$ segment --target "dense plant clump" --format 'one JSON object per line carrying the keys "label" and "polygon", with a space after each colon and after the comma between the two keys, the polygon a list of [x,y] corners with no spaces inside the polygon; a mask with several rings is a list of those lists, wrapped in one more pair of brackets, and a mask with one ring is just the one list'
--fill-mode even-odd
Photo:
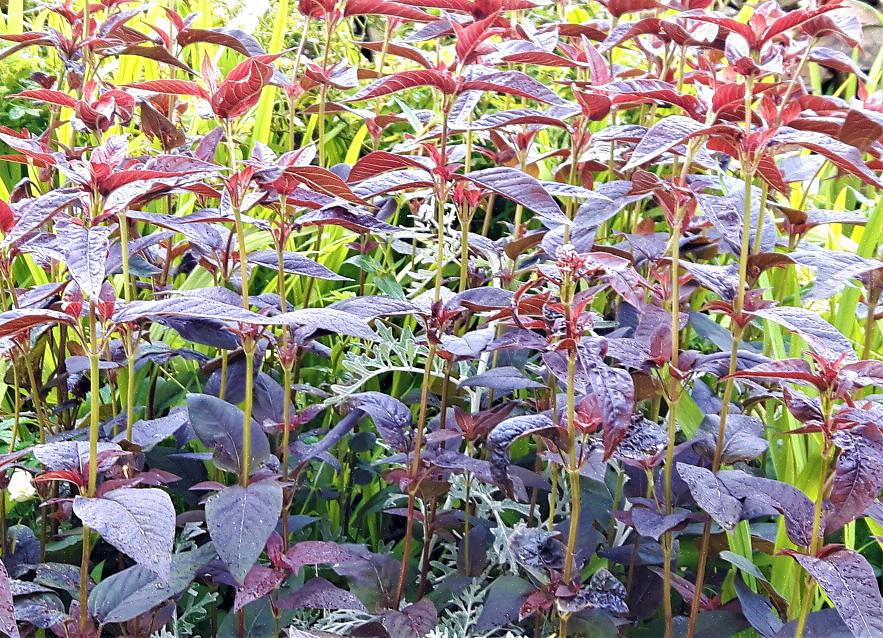
{"label": "dense plant clump", "polygon": [[0,191],[0,439],[0,635],[18,636],[455,637],[883,637],[883,601],[878,583],[883,533],[883,417],[882,256],[883,56],[866,47],[859,64],[862,27],[854,4],[823,0],[800,7],[698,0],[298,0],[280,0],[247,19],[254,33],[227,25],[212,2],[73,1],[33,6],[10,0],[2,23],[0,57],[18,86],[2,102]]}

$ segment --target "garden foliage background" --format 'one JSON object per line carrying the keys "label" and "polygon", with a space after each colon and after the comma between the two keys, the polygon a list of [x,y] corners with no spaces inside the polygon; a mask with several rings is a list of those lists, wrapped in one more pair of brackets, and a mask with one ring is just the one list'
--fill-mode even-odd
{"label": "garden foliage background", "polygon": [[408,0],[125,1],[47,3],[4,0],[0,30],[0,437],[0,633],[10,636],[368,636],[380,638],[494,636],[882,636],[883,606],[880,590],[883,466],[883,339],[880,332],[883,130],[881,23],[876,8],[857,2],[731,4],[713,0]]}

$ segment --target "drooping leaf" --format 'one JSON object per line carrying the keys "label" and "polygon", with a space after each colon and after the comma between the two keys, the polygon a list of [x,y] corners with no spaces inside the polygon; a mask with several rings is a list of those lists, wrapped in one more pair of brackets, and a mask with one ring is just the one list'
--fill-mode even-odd
{"label": "drooping leaf", "polygon": [[739,521],[742,510],[742,506],[739,500],[731,495],[710,470],[682,463],[677,463],[677,471],[689,488],[691,494],[701,508],[725,530],[732,530]]}
{"label": "drooping leaf", "polygon": [[19,638],[20,634],[15,619],[15,615],[10,579],[5,566],[0,561],[0,631],[11,638]]}
{"label": "drooping leaf", "polygon": [[558,205],[538,180],[519,170],[505,167],[496,167],[467,173],[465,177],[470,181],[481,187],[491,190],[535,212],[544,220],[554,224],[570,224],[569,220],[563,213]]}
{"label": "drooping leaf", "polygon": [[237,582],[243,583],[246,576],[261,554],[268,539],[275,528],[282,508],[282,487],[274,480],[263,480],[249,484],[246,488],[239,485],[227,487],[208,499],[205,506],[206,521],[209,533],[219,556]]}
{"label": "drooping leaf", "polygon": [[134,560],[141,566],[157,575],[162,582],[169,583],[175,528],[175,509],[169,496],[164,490],[153,488],[122,488],[106,492],[101,498],[74,497],[73,512],[89,527],[97,531],[103,539]]}
{"label": "drooping leaf", "polygon": [[839,549],[819,557],[811,556],[794,552],[786,552],[793,558],[810,574],[833,603],[843,621],[856,638],[872,638],[883,634],[883,599],[872,568],[865,558],[859,553],[846,549]]}
{"label": "drooping leaf", "polygon": [[[187,408],[189,421],[196,435],[204,445],[213,450],[214,461],[218,468],[237,474],[242,470],[242,453],[244,414],[239,408],[216,397],[204,394],[188,394],[187,399]],[[253,419],[250,426],[251,443],[250,448],[249,468],[250,474],[257,472],[270,457],[271,453],[268,439],[257,423]]]}
{"label": "drooping leaf", "polygon": [[[345,281],[349,279],[341,276],[324,266],[310,259],[292,251],[285,251],[282,256],[282,272],[289,274],[293,274],[327,280]],[[279,270],[279,263],[277,253],[271,250],[261,250],[248,253],[248,262],[277,270]]]}

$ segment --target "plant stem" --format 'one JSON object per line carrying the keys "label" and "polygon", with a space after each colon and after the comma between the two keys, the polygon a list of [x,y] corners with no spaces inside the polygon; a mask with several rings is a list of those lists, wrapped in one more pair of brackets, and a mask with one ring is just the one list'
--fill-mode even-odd
{"label": "plant stem", "polygon": [[[89,335],[90,397],[89,451],[88,480],[85,497],[93,498],[97,488],[98,442],[100,426],[100,390],[99,365],[100,349],[98,339],[95,303],[90,300],[89,309]],[[80,573],[80,630],[85,632],[88,622],[88,612],[90,541],[90,529],[84,524],[82,530],[82,551]]]}
{"label": "plant stem", "polygon": [[[815,496],[812,533],[808,549],[809,555],[814,557],[817,555],[824,538],[821,528],[825,494],[831,460],[834,450],[826,437],[823,442],[822,455],[822,465],[819,478],[818,490]],[[806,588],[803,597],[795,631],[795,638],[803,638],[807,620],[815,599],[817,583],[811,576],[807,575],[806,582]],[[824,393],[821,398],[822,411],[826,424],[830,421],[833,404],[830,393]]]}
{"label": "plant stem", "polygon": [[399,578],[393,602],[392,608],[397,610],[404,594],[405,582],[407,578],[412,542],[413,526],[417,492],[419,487],[418,480],[421,458],[421,453],[427,416],[429,388],[433,363],[436,351],[436,344],[430,343],[426,359],[421,390],[419,413],[409,474],[409,478],[406,528],[405,532]]}
{"label": "plant stem", "polygon": [[[567,403],[566,415],[569,444],[567,473],[570,497],[570,518],[567,543],[564,562],[563,580],[565,584],[569,584],[574,577],[574,559],[579,526],[579,519],[581,507],[580,476],[579,459],[580,453],[578,449],[575,415],[575,382],[577,355],[576,349],[572,348],[568,353],[566,399]],[[559,619],[559,638],[566,638],[569,614],[560,614]]]}
{"label": "plant stem", "polygon": [[871,354],[876,323],[875,316],[880,297],[881,292],[879,288],[873,288],[868,292],[867,310],[867,314],[865,322],[865,327],[861,360],[868,360]]}
{"label": "plant stem", "polygon": [[[132,334],[130,328],[124,328],[122,333],[123,341],[123,348],[127,358],[126,395],[125,402],[126,408],[126,439],[131,441],[133,433],[135,402],[135,352],[133,346]],[[133,299],[133,293],[129,267],[129,241],[128,224],[125,209],[118,214],[118,222],[120,235],[123,281],[123,292],[126,303],[130,303]]]}
{"label": "plant stem", "polygon": [[[738,359],[738,350],[744,331],[742,316],[744,305],[748,263],[751,247],[750,241],[753,179],[756,167],[752,160],[745,154],[741,160],[745,171],[743,211],[739,260],[738,283],[731,322],[731,348],[726,382],[724,388],[717,438],[711,471],[716,473],[721,465],[727,423],[734,387],[734,380],[732,375],[736,370]],[[704,525],[697,566],[696,581],[687,633],[687,638],[693,638],[695,634],[710,542],[711,521],[707,520]],[[746,81],[746,125],[750,130],[750,108],[752,97],[752,84],[750,76]]]}

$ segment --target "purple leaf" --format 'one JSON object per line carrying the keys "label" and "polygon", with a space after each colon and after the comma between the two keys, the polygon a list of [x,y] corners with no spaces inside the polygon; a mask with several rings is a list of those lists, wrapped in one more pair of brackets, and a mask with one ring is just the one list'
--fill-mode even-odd
{"label": "purple leaf", "polygon": [[883,486],[883,443],[880,439],[879,429],[874,428],[856,428],[846,431],[841,431],[834,434],[834,442],[841,450],[837,458],[834,470],[834,479],[829,501],[833,509],[826,518],[824,526],[827,533],[833,533],[844,525],[861,516],[875,500]]}
{"label": "purple leaf", "polygon": [[290,548],[284,555],[282,559],[287,567],[294,573],[298,573],[302,567],[329,564],[333,566],[360,560],[359,556],[347,547],[336,543],[323,541],[302,541]]}
{"label": "purple leaf", "polygon": [[112,228],[104,226],[87,228],[77,224],[59,221],[55,226],[58,237],[63,249],[66,263],[71,275],[80,287],[86,297],[93,301],[98,301],[106,274],[105,270],[109,247],[109,238]]}
{"label": "purple leaf", "polygon": [[228,487],[208,499],[205,506],[205,515],[209,534],[220,557],[236,581],[242,583],[262,552],[268,539],[275,528],[282,508],[282,488],[275,480],[265,480],[252,483],[246,488],[238,485]]}
{"label": "purple leaf", "polygon": [[460,88],[460,92],[477,90],[514,95],[550,104],[565,106],[571,106],[570,102],[560,97],[542,83],[524,73],[517,71],[500,71],[484,75],[472,80],[467,80]]}
{"label": "purple leaf", "polygon": [[381,623],[390,638],[422,638],[435,628],[438,622],[438,614],[432,602],[425,598],[404,608],[401,612],[392,610],[385,612],[381,615]]}
{"label": "purple leaf", "polygon": [[134,560],[141,566],[154,573],[164,582],[169,582],[175,529],[175,509],[168,494],[161,489],[149,488],[140,489],[130,488],[121,488],[106,493],[100,498],[74,497],[73,510],[84,524],[100,533],[103,539]]}
{"label": "purple leaf", "polygon": [[677,463],[677,470],[682,479],[686,482],[691,494],[701,508],[725,530],[733,530],[740,519],[742,506],[738,499],[731,495],[711,471],[703,468],[682,463]]}
{"label": "purple leaf", "polygon": [[18,627],[16,625],[10,579],[5,566],[0,561],[0,631],[11,638],[20,638]]}
{"label": "purple leaf", "polygon": [[535,587],[524,579],[511,575],[502,575],[493,580],[488,589],[487,597],[475,626],[475,630],[481,632],[487,632],[518,621],[522,605],[529,595],[535,591]]}
{"label": "purple leaf", "polygon": [[156,301],[134,301],[126,304],[118,303],[112,320],[117,323],[136,322],[148,318],[163,317],[186,319],[215,320],[225,322],[236,322],[257,325],[274,325],[275,320],[236,306],[192,295],[172,297]]}
{"label": "purple leaf", "polygon": [[529,378],[520,370],[511,366],[502,366],[467,378],[460,382],[460,387],[482,387],[501,392],[509,392],[520,389],[534,389],[543,387],[543,385]]}
{"label": "purple leaf", "polygon": [[874,638],[883,635],[883,601],[873,569],[862,555],[848,549],[840,549],[826,554],[820,558],[794,552],[788,552],[816,581],[820,587],[830,599],[841,618],[855,638]]}
{"label": "purple leaf", "polygon": [[837,329],[814,312],[800,307],[784,306],[778,306],[753,311],[754,315],[781,325],[788,330],[796,333],[817,353],[825,359],[832,362],[845,355],[846,363],[857,360],[851,344]]}
{"label": "purple leaf", "polygon": [[512,482],[508,472],[509,461],[508,452],[510,446],[519,438],[530,435],[548,433],[556,428],[549,416],[544,414],[535,414],[512,417],[501,422],[489,433],[487,440],[487,445],[492,475],[499,485],[508,493],[512,488]]}
{"label": "purple leaf", "polygon": [[208,543],[188,552],[176,554],[172,557],[171,576],[169,583],[163,583],[150,571],[139,565],[128,568],[107,577],[94,587],[89,596],[88,607],[91,614],[100,622],[106,624],[126,622],[149,611],[168,599],[179,595],[189,587],[197,572],[207,565],[216,555],[212,543]]}
{"label": "purple leaf", "polygon": [[632,424],[632,417],[635,406],[635,389],[631,376],[624,370],[608,366],[602,358],[606,351],[606,341],[602,339],[582,344],[578,349],[579,359],[586,372],[592,393],[597,397],[601,412],[601,417],[604,436],[605,460],[612,455]]}
{"label": "purple leaf", "polygon": [[330,308],[305,308],[277,315],[273,318],[278,324],[303,326],[315,330],[319,330],[334,334],[351,336],[369,341],[378,341],[379,337],[363,318],[350,313]]}
{"label": "purple leaf", "polygon": [[791,485],[776,480],[753,476],[740,471],[727,471],[718,473],[718,478],[732,496],[744,501],[748,499],[764,505],[784,515],[787,534],[796,545],[809,546],[812,536],[814,504],[802,491]]}
{"label": "purple leaf", "polygon": [[[285,273],[299,275],[327,280],[345,281],[349,279],[338,274],[316,262],[297,253],[286,250],[283,254],[282,268]],[[247,260],[251,263],[278,270],[278,257],[276,251],[270,250],[262,250],[250,253]]]}
{"label": "purple leaf", "polygon": [[412,416],[410,410],[401,401],[380,392],[370,391],[352,395],[349,400],[351,405],[367,413],[372,419],[378,432],[386,443],[390,445],[393,449],[402,452],[407,451],[410,447],[405,432],[411,425]]}
{"label": "purple leaf", "polygon": [[702,133],[707,130],[706,126],[690,118],[682,116],[670,116],[656,122],[645,134],[634,150],[628,162],[621,170],[624,172],[632,170],[654,159],[681,144],[691,137]]}
{"label": "purple leaf", "polygon": [[768,598],[750,590],[741,578],[737,577],[732,581],[744,616],[755,630],[764,638],[773,638],[784,625]]}
{"label": "purple leaf", "polygon": [[[242,467],[242,450],[244,415],[239,408],[213,396],[202,394],[187,394],[187,414],[194,432],[201,442],[213,451],[213,461],[219,469],[238,474]],[[271,457],[269,442],[266,436],[257,423],[253,419],[250,426],[251,442],[249,465],[250,474],[257,472]]]}
{"label": "purple leaf", "polygon": [[629,512],[631,516],[632,523],[636,531],[643,536],[646,536],[658,541],[662,535],[681,524],[689,518],[689,512],[685,510],[679,510],[669,515],[665,515],[653,509],[642,507],[633,507]]}
{"label": "purple leaf", "polygon": [[249,603],[265,597],[278,588],[286,576],[283,570],[268,568],[256,563],[249,571],[242,586],[236,590],[233,611],[237,612]]}
{"label": "purple leaf", "polygon": [[[749,462],[764,453],[768,447],[768,443],[763,437],[763,424],[757,417],[735,414],[730,414],[726,421],[721,460],[723,464],[730,465],[740,462]],[[716,448],[719,430],[719,417],[715,415],[707,415],[698,433],[696,446],[697,450],[709,459],[713,459]]]}
{"label": "purple leaf", "polygon": [[324,578],[314,577],[297,590],[278,599],[275,604],[280,608],[285,610],[302,609],[353,610],[364,612],[368,611],[364,604],[352,593],[336,586]]}
{"label": "purple leaf", "polygon": [[561,224],[570,225],[570,221],[563,213],[558,205],[538,180],[519,170],[505,167],[496,167],[467,173],[464,177],[479,186],[495,192],[533,211],[545,221],[557,225]]}

